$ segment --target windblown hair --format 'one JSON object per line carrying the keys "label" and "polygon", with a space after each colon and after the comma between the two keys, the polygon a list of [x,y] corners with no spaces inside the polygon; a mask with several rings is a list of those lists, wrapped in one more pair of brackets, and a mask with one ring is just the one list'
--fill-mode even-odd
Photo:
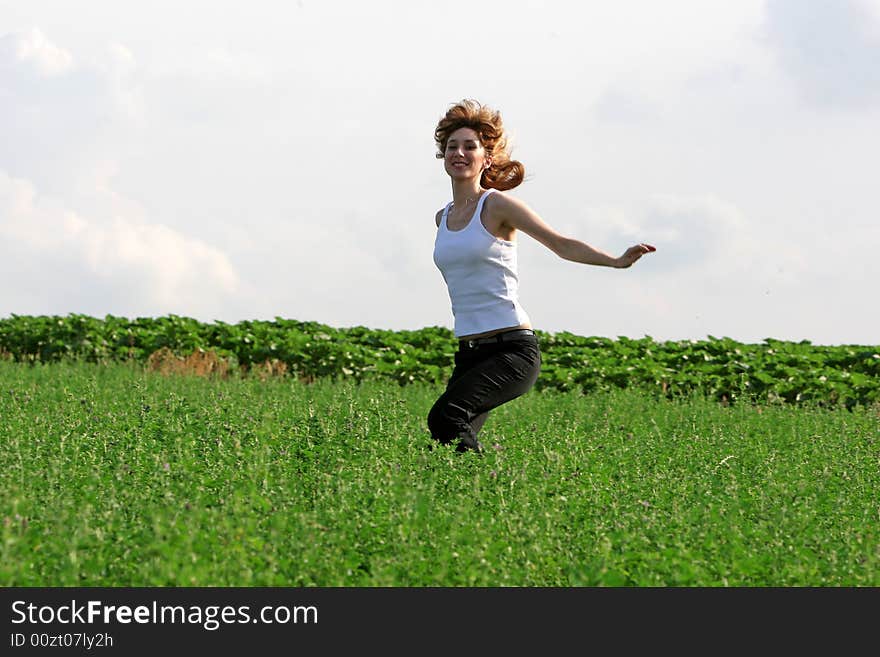
{"label": "windblown hair", "polygon": [[471,99],[466,99],[450,107],[435,129],[435,141],[438,148],[437,159],[445,158],[445,151],[450,135],[457,130],[464,127],[473,129],[479,136],[482,145],[491,159],[491,166],[482,173],[481,185],[486,188],[494,188],[500,190],[512,189],[522,183],[525,175],[525,167],[521,162],[511,159],[508,149],[508,136],[504,129],[500,113]]}

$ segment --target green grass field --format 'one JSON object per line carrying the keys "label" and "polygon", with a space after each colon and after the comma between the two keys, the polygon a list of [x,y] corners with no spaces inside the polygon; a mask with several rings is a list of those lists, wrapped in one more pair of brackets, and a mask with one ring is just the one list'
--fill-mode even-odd
{"label": "green grass field", "polygon": [[0,361],[0,514],[2,518],[1,585],[11,586],[879,586],[880,577],[880,409],[858,407],[851,411],[737,404],[729,407],[701,399],[666,401],[627,391],[597,394],[533,392],[493,412],[481,436],[486,454],[456,454],[451,447],[431,450],[424,419],[439,390],[438,386],[317,382],[308,386],[291,379],[211,379],[151,374],[134,365],[26,365]]}

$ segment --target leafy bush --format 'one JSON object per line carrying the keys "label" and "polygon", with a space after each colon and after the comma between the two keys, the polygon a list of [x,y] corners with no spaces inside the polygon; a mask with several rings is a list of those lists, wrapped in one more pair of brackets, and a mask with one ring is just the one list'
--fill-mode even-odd
{"label": "leafy bush", "polygon": [[[451,330],[438,326],[406,331],[381,330],[364,327],[334,328],[324,324],[285,319],[206,323],[180,316],[129,319],[107,315],[104,319],[75,314],[64,316],[13,316],[0,320],[0,355],[21,362],[55,362],[73,360],[93,362],[144,361],[163,348],[182,357],[202,349],[230,361],[232,371],[246,372],[269,363],[283,363],[282,371],[302,379],[385,379],[404,385],[415,382],[443,383],[451,370],[456,343]],[[550,333],[538,331],[544,361],[537,389],[596,391],[632,388],[646,389],[666,397],[688,396],[696,391],[726,404],[742,399],[776,403],[856,406],[880,403],[880,346],[818,346],[807,341],[789,342],[769,338],[756,345],[710,336],[706,340],[656,341],[650,337],[640,339],[579,336],[568,332]]]}

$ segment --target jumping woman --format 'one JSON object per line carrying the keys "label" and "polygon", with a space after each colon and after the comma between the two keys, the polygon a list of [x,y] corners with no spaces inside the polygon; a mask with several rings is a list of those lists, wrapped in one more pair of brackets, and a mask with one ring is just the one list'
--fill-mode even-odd
{"label": "jumping woman", "polygon": [[500,113],[473,100],[464,100],[450,107],[434,131],[438,159],[443,159],[445,171],[451,179],[452,201],[435,215],[437,229],[433,258],[447,285],[454,318],[454,333],[458,341],[455,364],[445,391],[434,404],[427,419],[432,438],[445,445],[455,442],[457,451],[483,451],[478,435],[491,410],[526,393],[536,383],[541,363],[540,348],[528,315],[518,300],[518,284],[516,238],[518,230],[530,236],[564,259],[585,264],[626,269],[655,247],[642,243],[630,247],[616,258],[588,244],[559,234],[523,202],[502,192],[516,187],[524,180],[525,166],[509,157],[508,142]]}

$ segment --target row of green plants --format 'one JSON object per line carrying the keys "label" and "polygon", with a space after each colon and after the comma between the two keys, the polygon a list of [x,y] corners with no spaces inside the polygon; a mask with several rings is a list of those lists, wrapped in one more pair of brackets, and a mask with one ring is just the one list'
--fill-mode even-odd
{"label": "row of green plants", "polygon": [[[405,384],[414,382],[443,383],[449,373],[457,345],[451,330],[441,327],[393,331],[362,327],[336,328],[320,323],[281,318],[226,323],[221,321],[207,322],[175,315],[133,319],[109,315],[103,318],[74,314],[63,316],[18,316],[0,319],[0,354],[16,361],[42,363],[68,361],[109,362],[129,361],[146,362],[150,355],[164,348],[182,356],[200,350],[211,351],[242,373],[268,361],[284,363],[287,373],[308,380],[326,378],[355,380],[383,379]],[[577,336],[567,332],[538,332],[544,359],[537,389],[593,391],[632,388],[650,389],[667,398],[698,393],[724,402],[746,399],[768,402],[855,406],[880,403],[880,346],[826,346],[771,339],[755,344],[710,336],[703,340],[658,341],[648,336],[640,339]]]}

